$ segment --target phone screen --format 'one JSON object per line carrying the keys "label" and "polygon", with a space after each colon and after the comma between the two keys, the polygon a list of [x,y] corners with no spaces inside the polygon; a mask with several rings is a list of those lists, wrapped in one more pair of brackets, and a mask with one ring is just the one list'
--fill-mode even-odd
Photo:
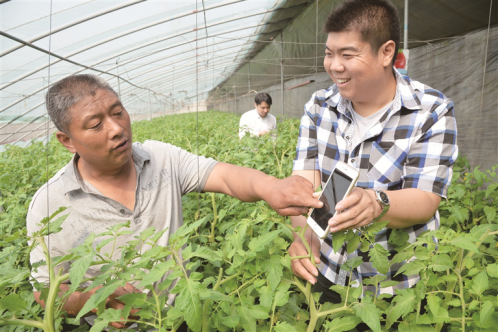
{"label": "phone screen", "polygon": [[321,195],[320,199],[324,204],[322,208],[315,208],[311,214],[311,218],[324,230],[328,228],[328,222],[333,216],[335,212],[335,206],[337,202],[343,199],[350,185],[351,185],[352,179],[348,176],[339,170],[335,169],[331,176],[333,177],[328,181]]}

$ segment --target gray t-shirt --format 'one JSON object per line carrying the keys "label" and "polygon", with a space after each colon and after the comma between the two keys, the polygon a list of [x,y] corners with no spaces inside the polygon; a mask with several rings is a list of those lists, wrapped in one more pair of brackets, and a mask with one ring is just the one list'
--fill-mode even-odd
{"label": "gray t-shirt", "polygon": [[[199,157],[175,146],[156,141],[147,141],[143,144],[134,142],[132,156],[137,172],[136,202],[134,212],[117,202],[104,196],[94,187],[82,179],[76,167],[75,157],[51,179],[35,193],[27,214],[27,227],[29,235],[39,228],[37,224],[45,217],[52,214],[60,207],[69,207],[63,214],[70,213],[62,225],[62,232],[50,235],[50,241],[45,237],[51,256],[58,256],[68,254],[70,249],[82,244],[91,233],[98,234],[104,232],[109,226],[130,221],[131,234],[120,236],[115,247],[124,246],[142,231],[152,226],[159,230],[168,229],[157,243],[163,246],[167,245],[169,237],[183,224],[182,203],[181,196],[194,191],[202,191],[211,172],[217,162],[211,158]],[[39,282],[48,283],[48,271],[46,266],[41,266],[33,276]],[[45,259],[41,246],[37,246],[30,257],[31,264]],[[90,268],[85,277],[93,277],[100,274],[100,266],[95,266]],[[64,273],[68,272],[71,262],[65,262],[56,269],[62,268]],[[103,247],[102,251],[109,253],[112,248],[112,242]],[[119,259],[120,253],[118,249],[113,255],[113,259]],[[47,187],[48,189],[48,207],[47,204]]]}

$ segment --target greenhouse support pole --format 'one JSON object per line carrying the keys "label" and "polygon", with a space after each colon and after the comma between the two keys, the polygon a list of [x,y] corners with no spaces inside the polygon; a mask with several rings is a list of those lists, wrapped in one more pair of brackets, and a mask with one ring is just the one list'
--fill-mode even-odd
{"label": "greenhouse support pole", "polygon": [[151,103],[150,90],[148,91],[149,97],[149,121],[153,120],[152,119],[152,114]]}
{"label": "greenhouse support pole", "polygon": [[235,114],[239,114],[237,112],[237,97],[236,90],[236,86],[232,87],[234,88],[234,92],[235,96],[234,100],[235,104]]}
{"label": "greenhouse support pole", "polygon": [[117,78],[118,84],[118,90],[119,98],[121,99],[120,81],[119,72],[119,65],[118,67],[119,56],[118,59],[116,61]]}
{"label": "greenhouse support pole", "polygon": [[284,115],[284,82],[283,63],[283,32],[281,31],[281,53],[281,67],[281,108],[282,118]]}
{"label": "greenhouse support pole", "polygon": [[404,13],[404,44],[403,46],[404,50],[408,50],[408,0],[405,0]]}
{"label": "greenhouse support pole", "polygon": [[248,63],[248,87],[249,103],[250,103],[249,108],[250,110],[252,107],[251,99],[250,96],[251,86],[250,73],[251,75],[250,70],[250,60]]}
{"label": "greenhouse support pole", "polygon": [[172,79],[173,87],[172,92],[173,108],[173,115],[175,112],[175,104],[174,93],[175,89],[174,84],[175,84],[174,79],[175,75],[174,77],[174,71],[175,67],[173,64],[173,74]]}

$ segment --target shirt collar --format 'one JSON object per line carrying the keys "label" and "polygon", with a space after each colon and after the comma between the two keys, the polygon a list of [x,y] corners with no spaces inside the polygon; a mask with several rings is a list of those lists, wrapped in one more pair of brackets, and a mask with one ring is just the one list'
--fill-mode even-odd
{"label": "shirt collar", "polygon": [[[63,175],[64,187],[64,194],[77,190],[85,190],[86,186],[77,168],[76,163],[80,156],[76,153],[71,160],[66,166],[65,171]],[[133,144],[132,149],[132,157],[134,164],[138,167],[138,171],[137,177],[142,170],[145,164],[145,162],[150,160],[150,154],[145,150],[139,147],[135,144]]]}
{"label": "shirt collar", "polygon": [[[417,110],[421,109],[421,104],[416,92],[416,91],[411,84],[411,79],[407,76],[403,76],[393,67],[396,80],[396,91],[391,113],[393,114],[397,112],[403,107],[412,110]],[[349,109],[350,101],[340,96],[337,86],[335,84],[325,92],[326,103],[333,107],[337,107],[337,111],[351,118],[351,113]]]}

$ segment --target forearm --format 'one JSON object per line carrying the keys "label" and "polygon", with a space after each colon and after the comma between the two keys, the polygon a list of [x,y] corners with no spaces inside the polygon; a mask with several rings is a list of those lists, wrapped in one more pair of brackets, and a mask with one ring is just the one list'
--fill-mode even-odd
{"label": "forearm", "polygon": [[[438,195],[417,189],[410,188],[393,191],[385,191],[389,197],[390,201],[390,207],[388,211],[381,219],[389,222],[387,227],[397,229],[425,223],[431,219],[435,213],[439,205],[441,199]],[[376,204],[376,216],[380,215],[381,209],[380,205]],[[374,194],[372,190],[366,190],[372,197],[375,200]]]}
{"label": "forearm", "polygon": [[216,165],[207,181],[204,191],[221,193],[229,195],[245,202],[252,202],[265,199],[267,190],[277,179],[260,171],[249,168],[237,166],[221,162]]}
{"label": "forearm", "polygon": [[[97,287],[85,293],[79,291],[73,292],[67,299],[64,303],[63,310],[67,312],[70,317],[76,317],[85,304],[89,299],[95,292],[95,291],[101,287]],[[61,284],[59,288],[59,297],[62,297],[65,292],[70,288],[70,284]],[[45,309],[45,304],[43,300],[40,300],[40,292],[35,291],[34,296],[35,300]]]}

